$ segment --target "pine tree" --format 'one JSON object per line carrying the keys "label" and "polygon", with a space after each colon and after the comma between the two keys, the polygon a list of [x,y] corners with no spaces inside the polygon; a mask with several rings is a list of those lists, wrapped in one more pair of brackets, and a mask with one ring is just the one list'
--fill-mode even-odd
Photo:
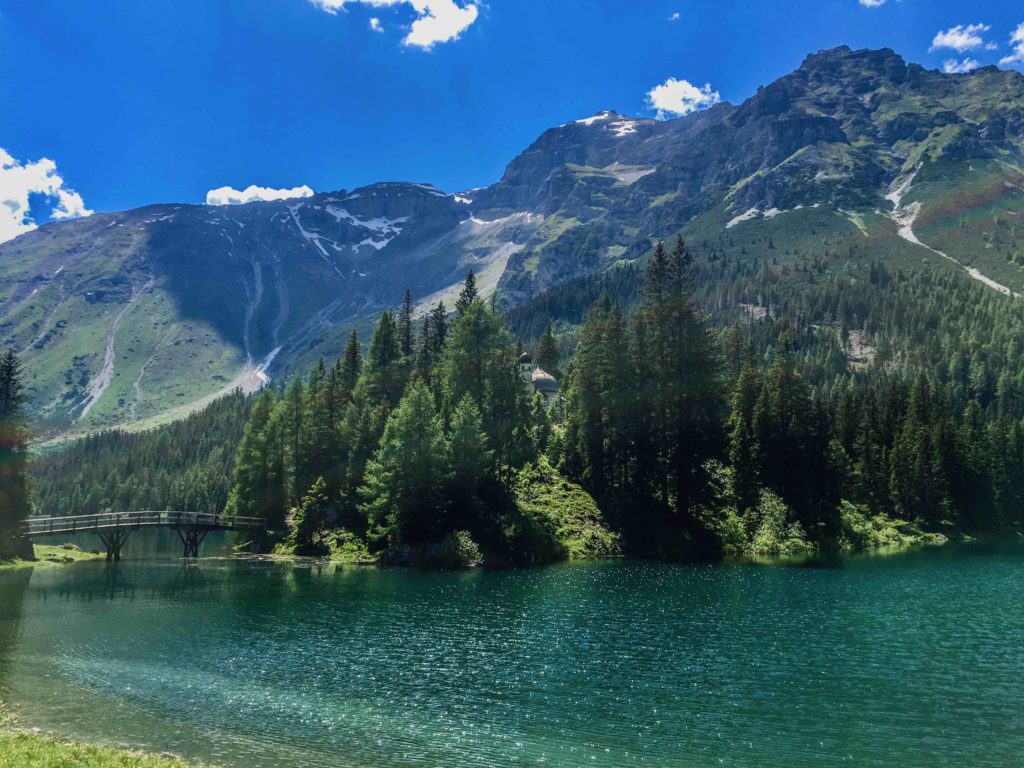
{"label": "pine tree", "polygon": [[270,421],[275,409],[275,399],[272,390],[264,390],[257,398],[250,414],[246,428],[236,453],[233,485],[226,508],[226,514],[263,518],[272,530],[278,530],[283,526],[286,504],[279,476],[279,468],[283,461],[281,457],[281,446],[271,442]]}
{"label": "pine tree", "polygon": [[407,290],[404,296],[397,321],[402,356],[406,358],[411,358],[413,354],[413,300],[411,292]]}
{"label": "pine tree", "polygon": [[441,365],[447,412],[468,395],[480,410],[484,429],[488,436],[488,445],[494,457],[496,473],[499,477],[523,461],[529,439],[528,421],[529,409],[513,350],[515,345],[496,310],[476,300],[455,320],[450,338],[444,349]]}
{"label": "pine tree", "polygon": [[434,360],[439,359],[443,347],[449,336],[448,313],[443,301],[439,301],[437,305],[432,309],[429,318],[429,323],[432,354]]}
{"label": "pine tree", "polygon": [[357,332],[353,329],[347,343],[341,363],[340,372],[341,396],[343,404],[349,402],[353,391],[359,378],[363,364],[362,350],[359,342]]}
{"label": "pine tree", "polygon": [[729,460],[733,470],[733,494],[737,507],[741,512],[756,506],[760,496],[760,447],[756,442],[754,427],[754,412],[761,389],[760,377],[752,364],[748,363],[743,366],[733,390],[727,427],[729,435]]}
{"label": "pine tree", "polygon": [[401,364],[402,358],[398,330],[391,311],[384,311],[378,323],[370,347],[364,373],[371,398],[384,400],[390,408],[395,406],[401,397],[405,382],[405,373]]}
{"label": "pine tree", "polygon": [[9,348],[0,361],[0,558],[30,553],[31,549],[21,531],[21,526],[32,512],[31,487],[27,472],[28,460],[28,432],[21,364],[13,349]]}
{"label": "pine tree", "polygon": [[423,382],[412,381],[398,406],[388,419],[379,448],[366,468],[365,483],[359,491],[363,509],[375,538],[393,545],[437,540],[443,532],[444,515],[443,502],[443,485],[446,479],[447,446],[433,398]]}
{"label": "pine tree", "polygon": [[540,368],[553,375],[557,380],[562,378],[559,368],[559,355],[556,341],[552,331],[552,325],[549,319],[545,327],[545,330],[538,344],[536,356],[536,363]]}
{"label": "pine tree", "polygon": [[328,495],[326,482],[323,477],[319,477],[308,490],[302,499],[295,513],[293,522],[292,539],[296,546],[296,552],[313,554],[317,553],[316,537],[330,522],[332,509]]}
{"label": "pine tree", "polygon": [[476,279],[472,269],[467,273],[462,290],[456,302],[456,312],[459,317],[463,316],[468,308],[476,302],[479,298],[476,283]]}

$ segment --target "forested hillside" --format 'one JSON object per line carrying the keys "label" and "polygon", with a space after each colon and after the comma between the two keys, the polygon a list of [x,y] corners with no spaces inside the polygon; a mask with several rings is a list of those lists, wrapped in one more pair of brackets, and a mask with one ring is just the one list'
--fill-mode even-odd
{"label": "forested hillside", "polygon": [[115,430],[86,437],[68,446],[44,452],[32,462],[31,473],[35,483],[35,512],[41,516],[64,516],[92,514],[111,511],[176,510],[215,512],[223,510],[228,495],[235,451],[251,408],[252,397],[236,392],[220,399],[184,420],[141,433],[129,433]]}
{"label": "forested hillside", "polygon": [[[546,302],[563,308],[562,322],[577,339],[563,405],[549,412],[517,386],[515,345],[491,308],[464,295],[450,329],[439,309],[415,329],[408,314],[382,317],[363,368],[354,336],[343,359],[291,384],[282,396],[262,395],[241,447],[230,511],[264,516],[302,551],[357,540],[386,557],[398,547],[421,547],[463,534],[488,553],[522,557],[529,551],[512,520],[525,477],[546,487],[578,483],[594,500],[601,524],[620,536],[627,551],[673,557],[716,557],[722,554],[794,554],[813,550],[854,549],[921,540],[927,532],[955,535],[1017,525],[1024,491],[1024,434],[1019,355],[1014,336],[1022,312],[1016,303],[953,273],[905,275],[875,264],[864,282],[835,279],[807,295],[759,270],[760,301],[719,331],[709,326],[693,297],[709,303],[708,273],[731,268],[724,257],[697,259],[680,240],[669,254],[658,245],[648,263],[640,294],[624,297],[630,313],[604,294],[588,310],[582,327],[573,326],[574,296],[590,298],[584,285]],[[928,295],[955,296],[974,311],[953,313]],[[923,327],[946,341],[939,346],[914,337],[911,330]],[[825,272],[807,264],[794,279],[812,283]],[[558,344],[547,330],[540,343],[556,356]],[[805,322],[827,309],[829,323]],[[905,340],[873,348],[880,337]]]}

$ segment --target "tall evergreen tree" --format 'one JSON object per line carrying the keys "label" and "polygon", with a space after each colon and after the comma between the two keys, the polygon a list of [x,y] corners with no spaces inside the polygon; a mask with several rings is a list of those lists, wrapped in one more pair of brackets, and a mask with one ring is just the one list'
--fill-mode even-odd
{"label": "tall evergreen tree", "polygon": [[272,390],[264,390],[256,399],[236,454],[233,487],[230,493],[225,514],[263,518],[270,528],[279,530],[283,527],[286,505],[285,493],[280,478],[283,461],[281,446],[272,442],[270,424],[275,408],[275,399]]}
{"label": "tall evergreen tree", "polygon": [[413,299],[410,291],[406,290],[400,310],[397,323],[400,342],[400,347],[403,357],[411,358],[413,353]]}
{"label": "tall evergreen tree", "polygon": [[433,397],[422,382],[412,381],[399,405],[389,418],[379,447],[366,469],[365,483],[360,489],[362,507],[370,522],[371,530],[376,538],[391,544],[428,541],[435,539],[444,526],[443,487],[447,472],[447,446]]}
{"label": "tall evergreen tree", "polygon": [[479,299],[476,283],[476,277],[471,269],[467,274],[461,291],[456,303],[456,312],[460,318],[471,305]]}
{"label": "tall evergreen tree", "polygon": [[28,457],[28,432],[21,364],[12,347],[8,349],[0,360],[0,557],[7,557],[18,554],[27,554],[26,540],[21,531],[21,526],[31,513],[31,487],[27,471]]}
{"label": "tall evergreen tree", "polygon": [[538,343],[535,361],[539,367],[556,377],[561,380],[562,376],[559,367],[559,356],[557,344],[552,329],[552,325],[549,319],[546,325],[544,333]]}
{"label": "tall evergreen tree", "polygon": [[362,369],[363,361],[362,352],[357,333],[354,329],[350,336],[340,363],[340,372],[341,398],[346,404],[350,399]]}

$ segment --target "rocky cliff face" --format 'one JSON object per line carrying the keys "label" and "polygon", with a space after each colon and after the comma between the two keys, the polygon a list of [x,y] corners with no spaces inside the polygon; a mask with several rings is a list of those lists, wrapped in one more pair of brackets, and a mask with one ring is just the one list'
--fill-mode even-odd
{"label": "rocky cliff face", "polygon": [[[868,230],[943,232],[958,258],[982,269],[1003,267],[985,216],[1014,231],[1024,185],[1024,76],[990,67],[967,75],[947,75],[907,63],[892,51],[856,51],[840,48],[809,56],[796,71],[764,87],[740,106],[725,104],[676,120],[631,119],[610,110],[548,130],[509,164],[500,181],[485,189],[449,196],[425,184],[389,183],[295,200],[228,207],[161,205],[47,226],[0,246],[0,337],[24,350],[35,413],[58,429],[116,424],[183,409],[240,382],[251,387],[337,351],[345,332],[397,303],[406,288],[427,302],[449,297],[470,267],[506,306],[524,303],[546,288],[644,256],[654,238],[670,238],[679,230],[740,232],[754,222],[795,226],[785,213],[814,208],[819,226],[823,215]],[[977,217],[960,216],[966,204],[977,207]],[[947,232],[950,217],[959,217],[955,232]]]}

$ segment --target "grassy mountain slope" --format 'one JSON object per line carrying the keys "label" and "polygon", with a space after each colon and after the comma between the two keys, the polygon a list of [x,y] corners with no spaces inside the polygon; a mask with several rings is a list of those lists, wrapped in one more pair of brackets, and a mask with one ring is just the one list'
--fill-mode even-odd
{"label": "grassy mountain slope", "polygon": [[[229,207],[159,206],[50,225],[0,246],[0,338],[24,350],[34,415],[55,434],[182,415],[237,385],[251,391],[270,379],[307,368],[319,355],[336,356],[350,328],[366,328],[382,307],[396,305],[407,287],[424,303],[450,299],[467,268],[535,333],[533,308],[555,301],[560,292],[612,286],[646,255],[653,240],[684,232],[705,256],[734,264],[730,272],[708,272],[715,313],[764,312],[756,283],[770,279],[773,292],[821,293],[823,278],[862,281],[878,261],[895,271],[962,277],[995,294],[1024,293],[1024,76],[989,67],[967,75],[947,75],[907,63],[891,51],[837,49],[809,56],[798,70],[761,89],[740,106],[725,104],[677,120],[657,121],[604,112],[548,130],[509,164],[502,178],[489,188],[450,196],[422,184],[386,184],[299,200]],[[566,328],[580,320],[577,302],[570,307]]]}

